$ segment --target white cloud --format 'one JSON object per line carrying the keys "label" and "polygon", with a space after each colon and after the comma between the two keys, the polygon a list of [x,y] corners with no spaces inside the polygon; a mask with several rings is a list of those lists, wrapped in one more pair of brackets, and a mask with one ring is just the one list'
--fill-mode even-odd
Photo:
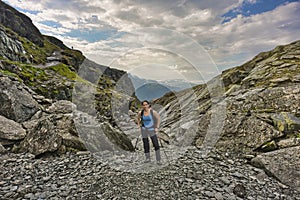
{"label": "white cloud", "polygon": [[[131,57],[122,64],[116,67],[127,69],[129,65],[138,65],[153,60],[158,64],[179,66],[178,73],[189,73],[184,68],[189,68],[182,61],[203,47],[190,44],[194,42],[202,45],[221,69],[239,65],[248,60],[260,52],[268,50],[278,45],[285,44],[299,39],[300,24],[298,20],[300,16],[300,2],[285,4],[271,11],[246,17],[239,15],[227,23],[223,23],[222,15],[231,10],[240,8],[243,2],[255,4],[257,0],[229,0],[225,1],[209,0],[198,1],[194,0],[156,0],[152,1],[142,0],[138,1],[130,0],[125,1],[117,0],[77,0],[73,1],[59,0],[31,0],[27,1],[21,0],[7,0],[12,6],[32,11],[39,11],[35,13],[26,13],[33,21],[37,27],[45,33],[58,37],[68,45],[81,50],[88,58],[107,65],[115,59],[126,55]],[[98,41],[89,41],[81,35],[70,37],[70,33],[75,30],[94,30],[96,35],[104,34]],[[211,72],[209,68],[212,61],[202,62],[204,74],[216,74],[216,69]],[[61,28],[47,25],[43,21],[51,21],[61,24]],[[157,49],[157,51],[139,51],[144,47]],[[177,63],[173,63],[174,57],[170,56],[172,53],[183,59],[177,59]],[[172,52],[168,57],[162,55],[163,50]],[[186,51],[180,55],[176,55],[179,51]],[[201,59],[201,55],[194,55]],[[202,49],[204,55],[208,54]],[[136,52],[129,55],[128,52]],[[191,56],[190,60],[196,59]],[[166,63],[169,58],[169,64]]]}

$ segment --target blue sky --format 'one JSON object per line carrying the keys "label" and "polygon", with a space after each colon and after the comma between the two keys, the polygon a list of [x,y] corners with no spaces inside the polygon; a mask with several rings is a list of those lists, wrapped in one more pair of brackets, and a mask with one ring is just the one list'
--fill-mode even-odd
{"label": "blue sky", "polygon": [[297,0],[288,0],[290,1],[282,0],[257,0],[255,1],[243,1],[241,5],[238,7],[234,8],[222,15],[223,18],[224,16],[224,21],[222,22],[227,22],[236,17],[237,17],[237,15],[249,16],[257,14],[262,14],[260,13],[271,11],[275,9],[277,7],[281,5],[287,4],[293,2],[300,2]]}
{"label": "blue sky", "polygon": [[[199,82],[202,77],[213,77],[225,69],[240,65],[252,58],[260,52],[270,50],[276,46],[290,43],[300,39],[300,2],[293,0],[288,1],[282,0],[197,0],[129,0],[125,1],[115,0],[76,0],[72,1],[66,0],[5,0],[3,1],[29,16],[43,34],[55,36],[66,44],[82,51],[86,57],[99,63],[132,72],[145,78],[162,79],[165,73],[165,80],[178,78],[178,74],[184,77],[190,81]],[[139,66],[149,65],[156,69],[160,66],[165,66],[161,73],[150,69],[146,72],[139,70]],[[196,66],[201,66],[201,77],[197,78],[192,68]],[[167,70],[172,70],[177,73],[168,73]],[[199,55],[193,55],[196,51]]]}

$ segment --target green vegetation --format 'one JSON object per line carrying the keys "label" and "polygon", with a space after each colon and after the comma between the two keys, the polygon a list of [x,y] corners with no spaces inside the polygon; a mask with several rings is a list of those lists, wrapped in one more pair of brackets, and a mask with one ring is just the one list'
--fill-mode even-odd
{"label": "green vegetation", "polygon": [[77,74],[73,71],[71,71],[67,65],[63,64],[57,64],[59,65],[52,66],[47,69],[49,69],[54,71],[62,76],[63,76],[71,80],[75,80],[77,76]]}
{"label": "green vegetation", "polygon": [[7,70],[0,70],[0,73],[8,76],[17,78],[20,82],[22,81],[18,75]]}

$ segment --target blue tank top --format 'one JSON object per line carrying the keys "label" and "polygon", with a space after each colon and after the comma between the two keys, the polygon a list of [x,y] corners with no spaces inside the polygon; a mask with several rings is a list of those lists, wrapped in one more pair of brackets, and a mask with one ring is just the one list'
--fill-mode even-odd
{"label": "blue tank top", "polygon": [[151,114],[150,114],[147,116],[143,115],[142,118],[144,127],[141,127],[145,129],[146,128],[148,130],[154,130],[154,122]]}

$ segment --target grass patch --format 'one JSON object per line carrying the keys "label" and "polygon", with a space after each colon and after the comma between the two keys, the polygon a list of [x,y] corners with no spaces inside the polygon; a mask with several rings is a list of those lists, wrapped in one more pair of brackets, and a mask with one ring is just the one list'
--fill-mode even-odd
{"label": "grass patch", "polygon": [[22,80],[18,75],[14,73],[7,70],[0,70],[0,73],[4,75],[16,78],[21,82]]}
{"label": "grass patch", "polygon": [[62,76],[63,76],[71,80],[76,80],[77,75],[74,71],[70,70],[70,69],[67,65],[63,64],[57,64],[59,65],[52,66],[48,68],[46,68],[54,71]]}

